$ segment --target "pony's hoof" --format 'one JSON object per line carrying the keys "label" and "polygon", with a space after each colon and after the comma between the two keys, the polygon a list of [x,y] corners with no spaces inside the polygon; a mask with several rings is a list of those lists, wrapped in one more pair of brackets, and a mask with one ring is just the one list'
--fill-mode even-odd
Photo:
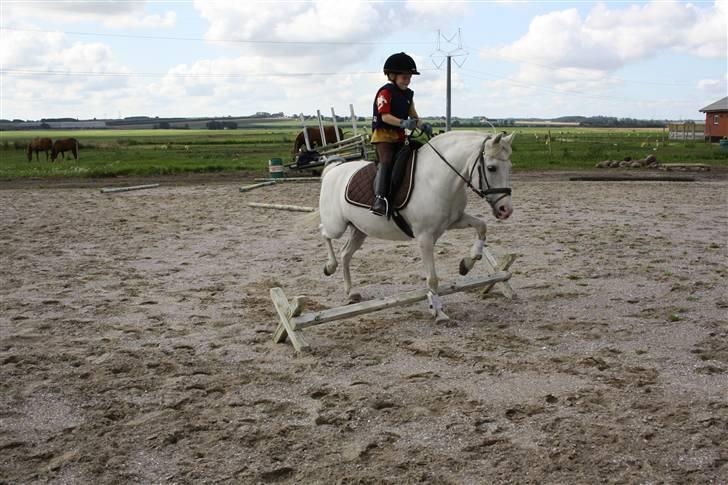
{"label": "pony's hoof", "polygon": [[459,274],[463,276],[468,274],[470,268],[467,267],[465,263],[465,259],[461,259],[459,266]]}
{"label": "pony's hoof", "polygon": [[450,319],[444,312],[440,311],[438,311],[435,317],[435,322],[438,323],[442,323],[450,321]]}
{"label": "pony's hoof", "polygon": [[336,270],[336,266],[331,270],[329,270],[328,265],[324,265],[323,271],[326,276],[330,276],[334,274]]}
{"label": "pony's hoof", "polygon": [[360,293],[352,293],[348,295],[348,299],[347,304],[351,304],[358,303],[362,301],[362,297]]}

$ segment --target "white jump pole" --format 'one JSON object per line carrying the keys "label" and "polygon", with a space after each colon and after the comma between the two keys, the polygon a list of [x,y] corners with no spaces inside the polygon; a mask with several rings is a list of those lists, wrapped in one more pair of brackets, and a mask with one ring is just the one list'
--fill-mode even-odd
{"label": "white jump pole", "polygon": [[254,181],[265,183],[272,182],[272,184],[281,183],[286,183],[309,182],[321,182],[320,177],[287,177],[282,179],[266,178],[255,178]]}
{"label": "white jump pole", "polygon": [[308,152],[312,150],[310,142],[304,115],[301,112],[300,117],[300,119],[303,127],[303,131],[305,143]]}
{"label": "white jump pole", "polygon": [[317,114],[318,122],[320,130],[320,136],[322,144],[321,146],[324,147],[327,145],[322,118],[320,111],[320,110],[317,109]]}
{"label": "white jump pole", "polygon": [[280,204],[261,203],[255,202],[249,202],[248,206],[256,208],[272,209],[279,210],[293,211],[298,212],[313,212],[317,209],[315,207]]}
{"label": "white jump pole", "polygon": [[350,104],[350,112],[352,124],[353,131],[353,135],[356,136],[357,134],[357,119],[354,110],[353,104]]}
{"label": "white jump pole", "polygon": [[[353,132],[354,136],[358,135],[357,134],[357,118],[354,109],[353,104],[350,104],[350,112],[352,124]],[[361,150],[361,154],[364,160],[368,160],[368,155],[365,141],[363,141]]]}
{"label": "white jump pole", "polygon": [[[313,312],[301,314],[303,307],[301,297],[296,297],[290,303],[281,288],[276,287],[270,289],[270,295],[279,316],[280,322],[273,336],[274,343],[282,343],[288,337],[296,350],[300,352],[311,348],[303,336],[302,329],[312,326],[365,314],[393,307],[407,305],[427,299],[430,293],[430,289],[419,289],[387,297],[379,298],[359,303]],[[477,288],[486,287],[490,288],[497,283],[506,282],[512,274],[504,270],[491,275],[483,276],[460,282],[444,284],[439,287],[437,293],[441,296]]]}
{"label": "white jump pole", "polygon": [[339,133],[337,121],[334,109],[334,107],[331,107],[331,111],[333,124],[335,133],[336,141],[337,143],[341,142],[341,139]]}
{"label": "white jump pole", "polygon": [[107,188],[103,188],[99,191],[102,193],[113,193],[129,191],[139,190],[158,187],[160,186],[159,182],[154,184],[149,184],[133,186],[123,187]]}
{"label": "white jump pole", "polygon": [[275,185],[277,179],[269,179],[269,180],[254,184],[242,186],[239,188],[239,192],[246,192],[258,188],[271,185]]}

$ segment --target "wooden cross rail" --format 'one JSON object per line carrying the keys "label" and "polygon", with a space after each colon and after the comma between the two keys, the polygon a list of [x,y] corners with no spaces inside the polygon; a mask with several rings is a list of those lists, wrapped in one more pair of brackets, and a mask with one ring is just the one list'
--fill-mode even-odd
{"label": "wooden cross rail", "polygon": [[[300,352],[311,348],[302,333],[302,329],[312,326],[369,313],[384,309],[411,304],[428,298],[429,289],[420,289],[349,305],[313,312],[302,314],[303,306],[301,297],[295,297],[292,302],[288,301],[282,289],[276,287],[270,289],[270,295],[279,316],[280,322],[274,334],[273,340],[277,343],[282,343],[288,337],[296,350]],[[440,296],[482,287],[492,288],[494,284],[505,283],[512,275],[506,271],[500,271],[494,274],[475,278],[460,282],[444,284],[437,289]],[[514,258],[512,254],[508,256]]]}

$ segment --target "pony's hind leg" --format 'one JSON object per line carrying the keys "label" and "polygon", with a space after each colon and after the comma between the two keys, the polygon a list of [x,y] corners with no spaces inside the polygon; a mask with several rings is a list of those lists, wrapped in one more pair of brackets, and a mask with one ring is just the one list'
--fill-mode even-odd
{"label": "pony's hind leg", "polygon": [[360,231],[352,224],[349,237],[341,251],[342,269],[345,285],[345,289],[349,302],[352,303],[357,302],[361,300],[361,295],[358,293],[351,293],[351,286],[350,264],[353,254],[359,249],[360,249],[367,236],[364,232]]}
{"label": "pony's hind leg", "polygon": [[328,258],[323,271],[326,276],[330,276],[334,274],[338,266],[338,261],[337,261],[332,242],[332,239],[324,236],[324,240],[327,248],[328,254]]}
{"label": "pony's hind leg", "polygon": [[462,259],[459,266],[459,274],[466,275],[472,268],[477,260],[482,259],[486,236],[487,232],[486,223],[482,220],[468,214],[465,213],[447,229],[463,229],[469,227],[475,228],[477,234],[477,238],[472,247],[470,256]]}

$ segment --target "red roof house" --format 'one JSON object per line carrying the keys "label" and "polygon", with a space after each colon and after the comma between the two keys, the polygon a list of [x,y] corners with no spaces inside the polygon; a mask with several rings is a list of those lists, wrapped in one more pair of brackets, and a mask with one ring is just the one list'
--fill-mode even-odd
{"label": "red roof house", "polygon": [[723,138],[728,138],[728,96],[727,96],[699,110],[700,112],[704,112],[706,117],[705,122],[705,129],[704,133],[705,137],[711,141],[718,141]]}

